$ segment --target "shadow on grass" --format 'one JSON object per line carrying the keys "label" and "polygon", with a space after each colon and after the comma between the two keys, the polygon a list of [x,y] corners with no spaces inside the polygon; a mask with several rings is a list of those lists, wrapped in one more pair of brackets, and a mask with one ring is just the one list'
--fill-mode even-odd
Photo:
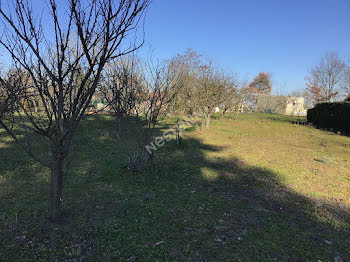
{"label": "shadow on grass", "polygon": [[[72,155],[73,161],[66,178],[64,201],[67,218],[60,224],[52,224],[46,219],[48,192],[42,189],[48,186],[45,175],[39,176],[36,169],[28,167],[33,162],[22,162],[17,165],[13,157],[22,152],[10,145],[0,149],[1,159],[6,155],[11,168],[0,168],[6,183],[0,181],[1,215],[0,260],[29,260],[112,261],[120,260],[125,261],[218,261],[328,261],[339,255],[346,261],[350,259],[349,252],[349,211],[340,205],[307,198],[286,187],[272,171],[248,165],[233,155],[223,159],[208,158],[206,153],[220,151],[224,148],[205,144],[196,139],[185,139],[177,146],[173,140],[159,150],[153,163],[141,174],[130,173],[124,168],[125,162],[118,143],[114,138],[104,134],[105,130],[113,133],[113,121],[105,116],[83,121],[81,131],[75,139]],[[33,190],[25,191],[22,184],[32,180],[30,186]],[[25,175],[20,173],[20,169],[26,169]],[[11,173],[18,174],[12,178]]]}
{"label": "shadow on grass", "polygon": [[336,128],[329,128],[319,127],[312,124],[313,123],[306,122],[306,126],[307,125],[313,128],[317,129],[321,131],[328,132],[335,135],[338,135],[350,137],[350,130],[347,131],[335,129]]}

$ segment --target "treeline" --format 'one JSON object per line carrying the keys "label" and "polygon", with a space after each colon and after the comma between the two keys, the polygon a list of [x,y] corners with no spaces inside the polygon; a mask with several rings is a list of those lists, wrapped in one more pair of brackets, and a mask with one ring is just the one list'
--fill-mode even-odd
{"label": "treeline", "polygon": [[271,93],[271,74],[265,73],[260,73],[249,85],[246,77],[240,77],[236,74],[226,71],[215,63],[213,60],[189,48],[184,54],[179,54],[168,61],[170,68],[181,76],[181,87],[178,91],[178,93],[170,107],[170,110],[175,113],[193,115],[202,118],[202,126],[209,129],[211,116],[217,107],[223,115],[229,111],[242,111],[246,109],[252,111],[254,108],[258,94]]}
{"label": "treeline", "polygon": [[[200,124],[203,128],[209,128],[211,115],[218,107],[222,115],[230,111],[253,111],[258,94],[270,94],[272,90],[271,81],[271,74],[262,72],[249,83],[246,77],[240,77],[236,74],[226,71],[209,58],[189,48],[183,54],[179,54],[165,61],[156,63],[139,58],[135,54],[124,57],[107,66],[103,73],[103,77],[96,91],[95,97],[98,102],[102,100],[108,110],[119,116],[126,117],[132,115],[142,116],[156,122],[159,116],[166,114],[185,116],[189,115],[201,119]],[[96,108],[101,109],[101,106]]]}
{"label": "treeline", "polygon": [[[8,52],[11,62],[6,65],[7,71],[2,71],[0,78],[0,125],[27,154],[51,171],[50,182],[51,217],[54,221],[60,217],[63,199],[64,169],[72,145],[72,141],[81,121],[90,111],[93,98],[100,97],[106,104],[95,113],[108,109],[115,117],[116,135],[128,160],[128,169],[135,171],[142,171],[144,163],[151,162],[154,154],[145,148],[156,134],[156,126],[160,120],[168,114],[179,115],[191,115],[199,119],[202,127],[209,128],[210,118],[216,107],[220,107],[223,115],[230,110],[241,110],[245,107],[254,107],[257,94],[271,92],[271,74],[260,73],[250,84],[216,65],[212,60],[190,49],[184,53],[165,61],[158,63],[142,60],[135,55],[135,51],[143,44],[143,39],[138,41],[131,37],[144,17],[145,12],[151,1],[147,0],[128,0],[124,1],[94,0],[88,1],[70,0],[60,3],[60,13],[55,0],[50,1],[44,13],[38,15],[25,0],[8,1],[13,8],[7,9],[0,5],[1,28],[3,32],[0,42],[1,47]],[[43,27],[40,21],[43,16],[50,26]],[[38,149],[38,144],[47,146],[44,153]],[[129,132],[133,132],[132,140],[127,139]]]}
{"label": "treeline", "polygon": [[[101,79],[94,95],[94,100],[103,102],[95,106],[91,111],[96,113],[107,112],[115,116],[116,124],[116,135],[128,160],[128,168],[133,171],[142,171],[145,163],[151,162],[155,151],[147,150],[155,135],[158,123],[168,115],[180,118],[186,116],[191,116],[201,128],[206,129],[210,128],[210,120],[217,107],[223,116],[230,111],[253,110],[258,94],[271,94],[271,74],[261,73],[248,84],[246,79],[224,70],[215,64],[213,60],[189,48],[183,54],[179,54],[172,58],[159,62],[142,59],[136,53],[121,57],[106,66],[102,73]],[[133,139],[128,139],[129,133],[133,133]]]}
{"label": "treeline", "polygon": [[[167,116],[191,116],[202,129],[209,129],[212,116],[218,108],[222,116],[229,112],[253,111],[259,94],[270,94],[272,90],[271,74],[261,72],[249,84],[247,78],[226,71],[205,55],[198,53],[191,48],[182,53],[164,61],[149,60],[139,57],[135,51],[126,54],[120,53],[117,57],[106,62],[96,76],[89,73],[92,68],[83,64],[83,59],[74,60],[67,64],[65,68],[54,65],[46,72],[36,74],[41,67],[48,67],[49,60],[39,57],[41,62],[28,68],[18,65],[3,73],[1,78],[0,93],[1,106],[0,124],[22,147],[28,154],[44,165],[51,168],[57,164],[59,171],[69,152],[72,136],[80,121],[86,114],[109,113],[115,116],[116,126],[115,133],[127,158],[129,171],[142,171],[145,164],[152,160],[154,152],[150,152],[147,148],[156,133],[157,124]],[[33,131],[48,138],[54,159],[59,163],[54,164],[48,159],[44,159],[32,150],[29,131]],[[15,128],[24,129],[28,143],[22,144],[15,133]],[[57,66],[67,77],[60,79],[60,74],[52,76]],[[133,140],[128,139],[129,132],[133,132]],[[77,53],[84,54],[84,49],[76,49]]]}

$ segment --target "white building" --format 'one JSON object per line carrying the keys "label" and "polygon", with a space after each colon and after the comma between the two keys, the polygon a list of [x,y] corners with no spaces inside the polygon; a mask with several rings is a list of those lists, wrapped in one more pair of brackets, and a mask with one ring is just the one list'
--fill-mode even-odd
{"label": "white building", "polygon": [[255,106],[255,112],[268,113],[274,113],[278,114],[291,115],[306,116],[307,111],[304,107],[304,98],[302,97],[274,96],[276,95],[258,95],[257,102]]}

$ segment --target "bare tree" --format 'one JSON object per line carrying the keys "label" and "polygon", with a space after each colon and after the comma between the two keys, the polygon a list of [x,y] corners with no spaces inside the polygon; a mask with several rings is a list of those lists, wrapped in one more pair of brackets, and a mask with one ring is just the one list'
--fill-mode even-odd
{"label": "bare tree", "polygon": [[[116,58],[133,51],[138,48],[133,45],[128,46],[126,42],[142,19],[150,0],[125,0],[121,1],[103,0],[92,0],[88,1],[72,0],[62,1],[58,7],[56,0],[49,0],[41,17],[31,7],[30,1],[22,0],[8,1],[7,9],[3,2],[0,8],[0,17],[3,23],[3,36],[0,40],[0,44],[9,52],[17,69],[26,72],[20,77],[22,82],[26,79],[25,83],[20,89],[19,95],[15,96],[8,90],[15,89],[13,81],[2,78],[1,82],[5,87],[9,96],[8,100],[16,101],[5,105],[6,111],[16,112],[16,117],[7,117],[12,114],[1,114],[0,124],[21,147],[31,156],[51,170],[51,218],[54,220],[60,217],[62,206],[63,174],[64,162],[69,153],[73,135],[78,125],[89,105],[101,77],[102,71],[106,64]],[[32,131],[48,139],[51,153],[50,159],[45,158],[33,149],[31,135]],[[20,128],[25,134],[24,143],[16,132],[16,128]],[[49,22],[45,28],[42,25],[42,18]],[[33,104],[33,100],[37,100],[36,109],[28,105]]]}
{"label": "bare tree", "polygon": [[142,171],[144,164],[150,161],[153,157],[153,153],[157,148],[151,145],[151,141],[154,137],[156,133],[156,126],[166,115],[169,105],[177,94],[180,87],[180,78],[178,72],[174,72],[166,63],[159,63],[155,65],[151,63],[145,63],[133,56],[128,59],[122,60],[110,66],[104,83],[102,91],[106,100],[116,117],[116,136],[120,142],[124,152],[128,159],[128,168],[132,171]]}
{"label": "bare tree", "polygon": [[223,107],[228,108],[232,102],[228,96],[233,97],[234,91],[236,87],[232,77],[227,74],[216,66],[211,59],[207,58],[202,55],[197,53],[191,49],[189,49],[182,55],[178,55],[169,61],[169,66],[174,70],[181,73],[181,81],[182,87],[172,105],[172,111],[178,112],[182,114],[188,113],[192,115],[200,117],[203,127],[209,128],[211,116],[216,107]]}
{"label": "bare tree", "polygon": [[327,53],[321,57],[320,63],[310,69],[309,74],[305,79],[306,81],[306,87],[308,95],[313,101],[318,102],[329,102],[335,99],[338,95],[340,91],[340,85],[344,79],[344,75],[346,68],[345,62],[341,59],[337,53],[331,52],[333,53]]}
{"label": "bare tree", "polygon": [[247,82],[247,78],[245,77],[241,78],[241,79],[236,75],[227,74],[223,74],[223,83],[225,88],[225,92],[223,96],[223,101],[221,105],[222,112],[222,116],[224,116],[226,112],[231,111],[236,111],[243,106],[241,105],[242,101],[242,97],[241,92],[242,88],[246,86]]}
{"label": "bare tree", "polygon": [[110,111],[118,117],[128,116],[134,114],[138,111],[136,106],[142,104],[145,100],[147,93],[145,89],[144,76],[142,71],[140,59],[134,54],[120,58],[107,65],[99,86],[98,90]]}
{"label": "bare tree", "polygon": [[348,96],[350,93],[350,66],[347,66],[345,72],[343,82],[341,85],[342,86],[342,90],[343,90],[346,96]]}
{"label": "bare tree", "polygon": [[196,112],[199,116],[205,120],[205,124],[203,121],[203,125],[207,130],[210,126],[211,116],[214,111],[216,107],[220,106],[223,102],[227,91],[226,86],[225,78],[222,71],[217,68],[210,59],[206,59],[201,66],[200,65],[196,74],[196,80],[194,86],[194,91],[192,101],[194,103]]}
{"label": "bare tree", "polygon": [[186,50],[184,54],[178,54],[174,57],[168,61],[169,67],[181,77],[180,81],[182,86],[180,91],[171,104],[171,112],[182,115],[186,114],[193,115],[195,111],[195,106],[192,100],[194,99],[194,95],[196,79],[196,75],[199,67],[201,63],[202,55],[190,48]]}
{"label": "bare tree", "polygon": [[20,91],[21,90],[23,85],[22,78],[22,72],[19,72],[11,71],[6,74],[6,76],[1,76],[0,79],[0,119],[5,115],[7,115],[7,117],[13,117],[14,111],[15,113],[14,107],[15,103],[18,98]]}

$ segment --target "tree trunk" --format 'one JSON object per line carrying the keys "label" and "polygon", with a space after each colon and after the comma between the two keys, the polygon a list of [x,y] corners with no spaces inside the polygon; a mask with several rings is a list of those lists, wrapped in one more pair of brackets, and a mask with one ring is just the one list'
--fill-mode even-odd
{"label": "tree trunk", "polygon": [[228,109],[223,109],[221,115],[221,119],[224,119],[224,116],[227,110]]}
{"label": "tree trunk", "polygon": [[52,220],[55,221],[60,217],[62,209],[62,205],[63,179],[63,167],[64,159],[62,158],[55,158],[51,168],[51,192],[50,190],[51,198],[51,213],[50,215]]}
{"label": "tree trunk", "polygon": [[209,129],[210,125],[210,115],[209,113],[206,119],[206,129]]}

